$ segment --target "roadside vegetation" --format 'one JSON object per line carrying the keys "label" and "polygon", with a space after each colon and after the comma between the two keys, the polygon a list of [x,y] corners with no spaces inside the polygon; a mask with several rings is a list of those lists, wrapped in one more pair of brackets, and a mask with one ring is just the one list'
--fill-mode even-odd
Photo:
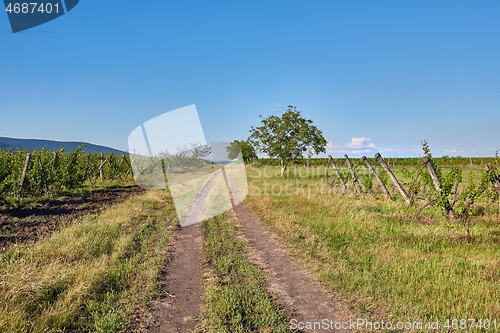
{"label": "roadside vegetation", "polygon": [[139,316],[145,309],[148,300],[158,296],[160,271],[166,264],[168,248],[177,220],[170,196],[167,191],[149,191],[144,194],[135,196],[100,213],[87,215],[34,243],[13,245],[0,255],[0,332],[57,332],[66,331],[89,332],[121,332],[130,325],[130,318]]}
{"label": "roadside vegetation", "polygon": [[[249,195],[246,201],[274,231],[291,250],[292,254],[303,262],[331,290],[341,295],[356,312],[373,320],[425,321],[468,318],[497,320],[497,328],[500,323],[500,258],[500,220],[497,207],[487,196],[477,201],[473,209],[469,212],[471,240],[462,224],[449,219],[437,205],[424,207],[424,203],[417,202],[413,205],[407,205],[400,196],[395,195],[395,201],[388,200],[383,194],[370,191],[343,193],[335,188],[333,179],[325,180],[325,168],[290,168],[288,178],[280,177],[281,170],[277,167],[259,168],[248,167],[249,185]],[[394,170],[402,183],[406,186],[411,184],[411,168]],[[469,182],[481,179],[484,169],[470,168],[463,172],[470,175]],[[362,184],[369,175],[366,171],[358,175]],[[443,177],[450,173],[451,169],[443,169]],[[467,180],[461,186],[468,187]]]}

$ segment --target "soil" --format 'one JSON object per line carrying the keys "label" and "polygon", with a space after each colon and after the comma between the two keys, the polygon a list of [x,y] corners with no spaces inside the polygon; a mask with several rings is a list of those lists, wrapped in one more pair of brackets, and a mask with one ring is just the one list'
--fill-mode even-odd
{"label": "soil", "polygon": [[[151,333],[198,332],[201,325],[200,317],[201,309],[202,274],[201,265],[201,226],[197,223],[180,228],[176,234],[169,264],[165,269],[162,279],[162,294],[164,295],[160,301],[152,305],[152,320],[147,331]],[[182,221],[197,221],[202,219],[206,200],[211,190],[212,185],[216,178],[212,177],[192,201]]]}
{"label": "soil", "polygon": [[[324,289],[318,281],[302,267],[296,259],[292,258],[278,242],[275,235],[268,230],[254,213],[244,204],[239,204],[235,209],[236,215],[241,225],[242,236],[253,246],[252,260],[264,270],[270,281],[268,289],[276,298],[277,303],[284,307],[293,311],[294,315],[290,320],[294,319],[298,322],[321,322],[324,318],[334,322],[347,322],[353,317],[351,313],[343,307],[340,299]],[[324,332],[325,330],[304,330],[302,332]],[[334,332],[348,332],[340,329]]]}
{"label": "soil", "polygon": [[149,324],[149,328],[147,332],[154,333],[195,332],[200,323],[201,291],[202,275],[200,267],[200,255],[201,249],[199,237],[201,236],[201,229],[198,223],[181,228],[177,233],[173,252],[168,265],[163,273],[162,286],[161,290],[163,295],[161,300],[152,305],[152,319]]}
{"label": "soil", "polygon": [[97,212],[125,199],[131,196],[144,192],[144,189],[134,186],[117,186],[94,192],[87,194],[80,194],[71,196],[58,200],[49,200],[43,201],[28,207],[17,208],[13,207],[8,207],[0,208],[0,251],[5,251],[8,246],[17,243],[24,243],[37,240],[40,236],[53,232],[63,225],[71,221],[78,217],[91,213]]}

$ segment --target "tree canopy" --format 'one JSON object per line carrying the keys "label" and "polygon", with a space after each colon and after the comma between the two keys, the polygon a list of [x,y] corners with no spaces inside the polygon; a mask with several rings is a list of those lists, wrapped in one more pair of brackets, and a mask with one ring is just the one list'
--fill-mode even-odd
{"label": "tree canopy", "polygon": [[258,158],[254,148],[248,141],[241,140],[234,140],[226,149],[228,153],[228,157],[229,159],[233,159],[237,158],[241,150],[241,152],[243,157],[243,161],[246,163],[250,162]]}
{"label": "tree canopy", "polygon": [[306,155],[310,157],[326,151],[326,141],[321,132],[316,126],[312,124],[312,120],[302,117],[301,112],[297,110],[295,106],[288,105],[288,109],[280,116],[272,115],[266,118],[262,119],[261,125],[257,127],[252,126],[250,130],[250,136],[247,140],[259,151],[265,153],[271,157],[280,159],[282,167],[281,173],[283,174],[291,160],[302,158]]}

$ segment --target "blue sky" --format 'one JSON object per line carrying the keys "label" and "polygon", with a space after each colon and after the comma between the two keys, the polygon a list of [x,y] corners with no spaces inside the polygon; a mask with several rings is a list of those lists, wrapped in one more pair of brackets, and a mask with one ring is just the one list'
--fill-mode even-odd
{"label": "blue sky", "polygon": [[0,136],[85,141],[126,150],[128,135],[142,123],[165,112],[192,104],[196,105],[208,141],[228,141],[247,138],[250,125],[259,125],[259,117],[282,112],[288,104],[295,105],[322,130],[332,155],[371,156],[379,150],[385,156],[422,156],[420,142],[427,139],[435,155],[493,156],[500,145],[500,1],[154,1],[82,0],[72,11],[49,23],[15,34],[11,32],[6,13],[0,13]]}

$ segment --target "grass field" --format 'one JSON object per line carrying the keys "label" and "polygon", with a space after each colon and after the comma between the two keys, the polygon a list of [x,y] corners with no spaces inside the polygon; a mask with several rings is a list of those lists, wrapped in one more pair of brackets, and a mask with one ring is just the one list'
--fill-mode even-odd
{"label": "grass field", "polygon": [[[388,200],[373,181],[373,190],[356,195],[350,188],[346,193],[330,187],[334,180],[330,168],[330,178],[326,181],[324,167],[290,168],[287,178],[280,177],[278,167],[259,168],[247,167],[249,194],[245,201],[278,236],[296,257],[331,291],[341,296],[355,315],[375,321],[439,321],[443,332],[446,320],[473,319],[494,322],[500,327],[500,221],[496,205],[491,205],[486,199],[478,201],[472,217],[471,231],[474,241],[468,240],[463,226],[447,220],[440,209],[431,206],[421,210],[423,203],[417,200],[411,207],[388,184],[394,200]],[[167,265],[168,249],[178,224],[170,191],[150,190],[97,213],[79,218],[32,243],[12,245],[0,254],[0,332],[122,332],[148,311],[148,301],[158,298],[160,290],[160,272]],[[268,277],[252,260],[250,244],[243,238],[233,212],[227,212],[203,222],[202,255],[203,283],[201,332],[291,332],[287,321],[293,314],[277,305],[267,287]],[[482,169],[473,167],[464,171],[464,178],[480,179]],[[394,172],[404,185],[410,180],[402,168],[394,168]],[[362,185],[369,176],[367,170],[360,169],[358,174]],[[219,197],[207,196],[207,202],[216,203]],[[196,194],[188,191],[190,198]]]}
{"label": "grass field", "polygon": [[[400,197],[391,202],[381,194],[330,194],[323,177],[325,169],[318,168],[290,170],[296,173],[288,178],[275,177],[279,168],[249,168],[248,172],[250,193],[246,201],[275,232],[290,249],[293,255],[300,259],[331,290],[348,300],[349,306],[361,315],[376,320],[417,320],[424,321],[468,318],[496,320],[500,324],[500,225],[496,205],[488,208],[486,216],[473,216],[471,231],[474,237],[473,243],[467,243],[463,227],[448,222],[438,209],[430,207],[417,216],[419,204],[410,208]],[[404,181],[401,171],[396,168],[395,173]],[[470,171],[477,175],[481,170],[476,168]]]}
{"label": "grass field", "polygon": [[99,214],[92,214],[76,220],[70,225],[32,244],[12,246],[0,255],[0,332],[58,332],[71,330],[81,332],[120,332],[129,326],[131,316],[140,315],[149,299],[157,296],[160,270],[165,266],[166,252],[174,228],[177,224],[172,204],[167,204],[171,199],[166,191],[149,191],[142,195],[131,198]]}
{"label": "grass field", "polygon": [[[128,199],[97,214],[86,215],[33,243],[13,245],[0,254],[0,332],[122,332],[131,327],[133,318],[140,318],[133,329],[138,332],[141,324],[140,317],[148,317],[148,301],[158,299],[160,292],[160,273],[168,263],[168,251],[178,222],[170,192],[161,190],[150,190],[145,193]],[[247,242],[240,237],[238,231],[239,225],[232,212],[228,212],[203,222],[202,262],[205,273],[203,284],[203,324],[201,331],[206,332],[290,332],[286,322],[289,314],[279,307],[266,289],[267,278],[259,267],[246,258],[250,250]],[[217,198],[206,198],[211,202]]]}

